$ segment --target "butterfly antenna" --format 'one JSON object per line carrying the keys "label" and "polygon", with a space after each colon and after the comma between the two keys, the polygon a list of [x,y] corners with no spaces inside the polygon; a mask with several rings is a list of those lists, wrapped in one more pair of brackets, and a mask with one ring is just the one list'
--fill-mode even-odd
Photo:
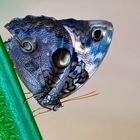
{"label": "butterfly antenna", "polygon": [[97,91],[94,91],[90,92],[86,94],[79,96],[75,97],[62,101],[62,103],[65,103],[71,101],[84,99],[98,95],[100,93],[95,92]]}
{"label": "butterfly antenna", "polygon": [[[86,94],[79,96],[75,97],[62,101],[62,103],[65,103],[70,101],[79,100],[91,97],[98,95],[100,93],[95,92],[97,91],[93,91],[91,92],[90,92]],[[34,118],[42,114],[44,114],[48,112],[52,111],[52,109],[50,109],[37,113],[36,115],[32,115],[34,116]],[[43,109],[45,108],[40,108],[42,107],[36,109],[31,113],[34,113],[39,110]],[[63,107],[63,106],[62,105],[62,107]]]}

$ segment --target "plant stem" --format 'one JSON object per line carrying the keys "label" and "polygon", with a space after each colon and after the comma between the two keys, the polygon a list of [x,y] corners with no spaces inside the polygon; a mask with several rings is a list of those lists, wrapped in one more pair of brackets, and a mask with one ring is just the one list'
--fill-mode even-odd
{"label": "plant stem", "polygon": [[42,137],[37,126],[27,102],[25,102],[26,99],[18,79],[14,70],[13,66],[6,50],[3,42],[0,36],[0,140],[42,140]]}

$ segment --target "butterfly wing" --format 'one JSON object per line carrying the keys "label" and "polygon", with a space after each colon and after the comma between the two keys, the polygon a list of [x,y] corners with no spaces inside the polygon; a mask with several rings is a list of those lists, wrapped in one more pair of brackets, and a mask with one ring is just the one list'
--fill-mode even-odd
{"label": "butterfly wing", "polygon": [[81,87],[93,74],[97,69],[101,63],[107,52],[112,38],[113,31],[113,27],[111,23],[107,21],[99,20],[79,20],[71,19],[68,19],[64,20],[58,20],[59,24],[63,25],[70,35],[73,43],[74,52],[73,53],[73,64],[70,72],[63,88],[60,94],[61,98],[63,98],[70,95],[71,94],[77,89]]}

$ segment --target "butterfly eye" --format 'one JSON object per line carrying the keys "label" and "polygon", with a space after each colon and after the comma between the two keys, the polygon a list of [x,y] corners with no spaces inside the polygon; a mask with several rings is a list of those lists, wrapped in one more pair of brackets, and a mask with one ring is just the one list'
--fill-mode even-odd
{"label": "butterfly eye", "polygon": [[36,48],[36,43],[34,39],[31,38],[27,38],[23,40],[22,43],[21,47],[24,52],[29,53],[33,52]]}
{"label": "butterfly eye", "polygon": [[96,42],[100,41],[103,37],[103,31],[100,29],[95,29],[92,34],[92,37],[95,42]]}
{"label": "butterfly eye", "polygon": [[52,56],[52,59],[55,66],[60,69],[67,67],[69,65],[71,58],[70,52],[65,48],[60,48],[56,50]]}

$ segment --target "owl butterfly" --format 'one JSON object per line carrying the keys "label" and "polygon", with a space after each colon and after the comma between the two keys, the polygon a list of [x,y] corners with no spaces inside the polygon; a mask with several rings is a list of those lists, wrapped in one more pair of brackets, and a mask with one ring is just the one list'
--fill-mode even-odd
{"label": "owl butterfly", "polygon": [[102,61],[106,54],[110,44],[112,37],[113,31],[113,27],[111,23],[107,21],[101,20],[81,20],[69,19],[57,20],[53,18],[49,17],[42,16],[38,17],[32,16],[27,16],[23,19],[17,18],[13,19],[12,21],[5,26],[9,31],[12,35],[12,38],[5,42],[7,47],[9,51],[10,58],[11,58],[15,67],[17,73],[25,85],[33,95],[33,96],[39,104],[45,108],[56,111],[59,107],[63,107],[62,106],[61,98],[62,99],[72,94],[76,90],[80,87],[91,77],[98,67]]}

